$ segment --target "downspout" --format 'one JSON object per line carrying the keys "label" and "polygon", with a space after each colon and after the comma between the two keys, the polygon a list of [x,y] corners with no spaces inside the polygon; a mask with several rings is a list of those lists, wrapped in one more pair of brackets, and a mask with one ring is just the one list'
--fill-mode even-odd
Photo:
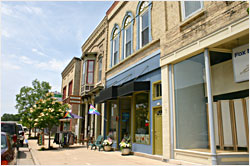
{"label": "downspout", "polygon": [[217,165],[216,144],[215,146],[214,122],[213,109],[213,102],[211,86],[211,81],[210,64],[209,51],[207,47],[204,52],[205,62],[205,67],[206,79],[207,91],[208,101],[209,119],[209,125],[210,141],[210,145],[212,157],[212,165]]}

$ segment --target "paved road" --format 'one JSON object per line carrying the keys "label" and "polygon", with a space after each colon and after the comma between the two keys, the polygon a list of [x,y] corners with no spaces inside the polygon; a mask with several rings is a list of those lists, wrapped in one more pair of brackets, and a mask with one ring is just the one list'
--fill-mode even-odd
{"label": "paved road", "polygon": [[25,143],[24,147],[20,147],[19,150],[18,154],[17,165],[34,165],[34,164],[31,154],[27,145]]}
{"label": "paved road", "polygon": [[[52,145],[57,149],[53,150],[49,150],[41,151],[39,150],[41,147],[37,145],[37,144],[36,140],[29,140],[29,146],[31,149],[32,155],[34,158],[35,164],[44,165],[170,165],[166,163],[161,161],[133,155],[127,156],[121,156],[121,152],[118,151],[114,152],[106,152],[102,151],[100,152],[97,150],[92,150],[88,149],[84,146],[78,144],[70,147],[68,148],[59,148],[58,145],[54,144]],[[47,145],[44,146],[47,147]]]}

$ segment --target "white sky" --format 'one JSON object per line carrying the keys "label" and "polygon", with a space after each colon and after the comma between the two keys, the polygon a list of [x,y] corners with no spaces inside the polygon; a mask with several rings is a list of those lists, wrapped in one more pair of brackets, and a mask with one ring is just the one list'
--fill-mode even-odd
{"label": "white sky", "polygon": [[81,47],[84,42],[94,30],[95,28],[104,17],[107,11],[112,4],[112,1],[102,2],[94,1],[87,2],[82,1],[68,2],[62,2],[58,1],[50,2],[33,2],[29,1],[17,2],[9,2],[1,2],[1,77],[1,115],[8,113],[14,114],[18,112],[15,108],[16,103],[15,99],[22,86],[31,86],[32,81],[36,79],[49,82],[52,87],[52,91],[61,91],[61,73],[63,70],[73,57],[81,57]]}

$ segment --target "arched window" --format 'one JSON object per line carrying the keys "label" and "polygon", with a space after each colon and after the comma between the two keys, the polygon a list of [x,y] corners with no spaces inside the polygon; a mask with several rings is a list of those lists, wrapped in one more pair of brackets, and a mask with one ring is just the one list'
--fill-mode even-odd
{"label": "arched window", "polygon": [[139,2],[139,3],[137,7],[137,49],[138,49],[149,43],[152,39],[151,32],[151,12],[152,2],[148,1]]}
{"label": "arched window", "polygon": [[122,32],[123,45],[122,46],[122,59],[125,59],[126,58],[133,53],[133,25],[134,21],[133,16],[131,12],[127,12],[123,20],[122,27],[123,31]]}
{"label": "arched window", "polygon": [[118,25],[116,23],[112,31],[111,36],[111,56],[110,67],[111,67],[119,63],[119,38],[120,30]]}

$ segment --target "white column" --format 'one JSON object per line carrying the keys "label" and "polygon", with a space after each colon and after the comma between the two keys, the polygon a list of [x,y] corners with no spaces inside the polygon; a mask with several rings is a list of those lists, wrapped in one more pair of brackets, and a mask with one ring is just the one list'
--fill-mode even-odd
{"label": "white column", "polygon": [[104,126],[105,120],[104,119],[105,111],[104,113],[105,104],[103,103],[99,105],[101,105],[100,109],[101,107],[101,116],[102,114],[101,119],[102,119],[101,122],[102,123],[101,128],[101,135],[104,136]]}
{"label": "white column", "polygon": [[[95,115],[95,137],[97,138],[100,134],[100,116],[99,115]],[[101,113],[100,109],[100,105],[98,104],[96,104],[95,107],[99,113],[100,111]]]}
{"label": "white column", "polygon": [[84,133],[84,138],[87,138],[88,137],[87,132],[88,128],[87,123],[88,125],[88,103],[85,103],[85,124],[84,128],[85,126]]}
{"label": "white column", "polygon": [[212,96],[211,81],[210,65],[209,50],[206,48],[204,53],[205,61],[206,81],[207,89],[208,102],[209,118],[209,123],[210,141],[210,145],[212,157],[212,165],[217,165],[216,147],[215,143],[214,124],[213,107],[213,100]]}

